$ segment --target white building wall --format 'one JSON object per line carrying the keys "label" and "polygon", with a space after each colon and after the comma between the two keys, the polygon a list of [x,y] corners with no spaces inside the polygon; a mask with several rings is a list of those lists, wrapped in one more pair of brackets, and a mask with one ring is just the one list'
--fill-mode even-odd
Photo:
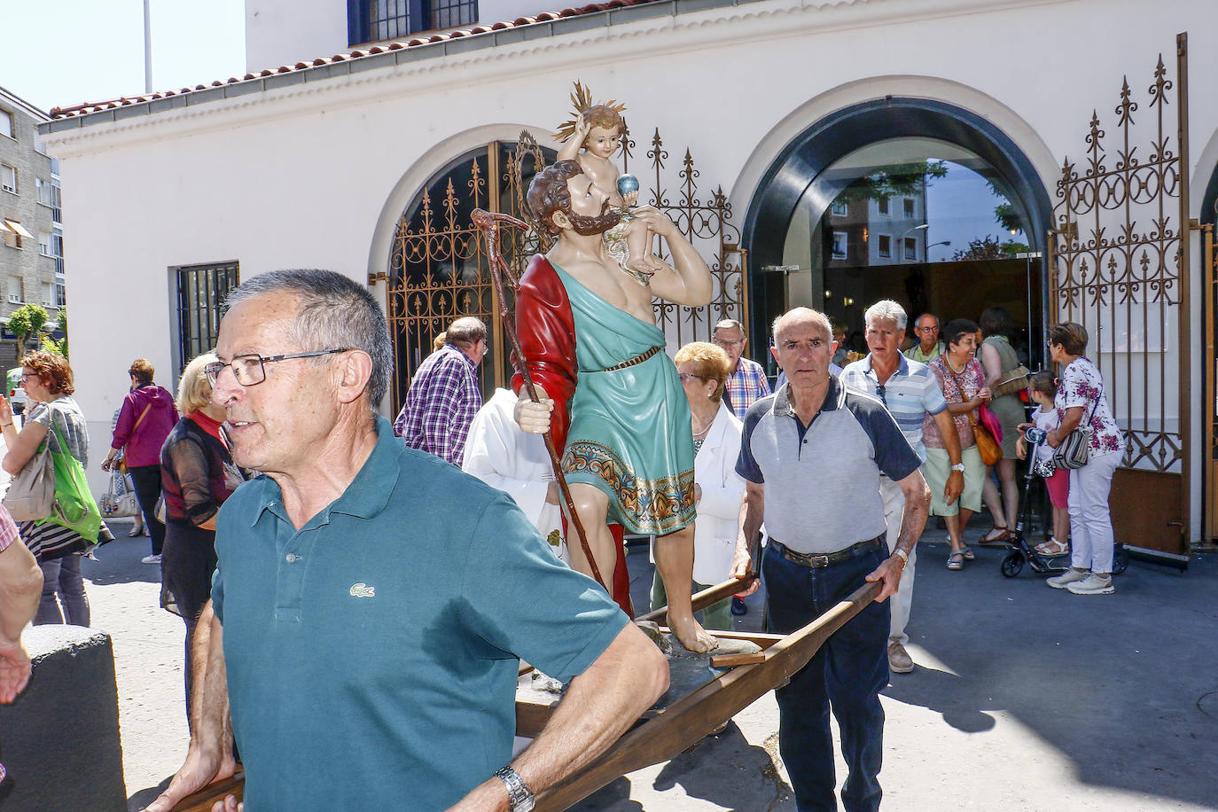
{"label": "white building wall", "polygon": [[347,38],[347,0],[245,0],[246,48],[246,69],[250,72],[329,56],[349,50]]}
{"label": "white building wall", "polygon": [[[969,109],[996,124],[1025,152],[1052,194],[1062,156],[1083,157],[1088,116],[1115,107],[1122,75],[1144,88],[1160,51],[1170,63],[1178,30],[1190,32],[1193,140],[1200,148],[1218,128],[1218,101],[1201,90],[1200,77],[1218,75],[1218,11],[1208,3],[1162,0],[1151,15],[1138,0],[1069,0],[1019,3],[1008,0],[877,0],[841,3],[766,0],[704,12],[664,16],[399,65],[194,107],[96,125],[46,137],[62,157],[66,205],[73,213],[72,302],[72,333],[79,397],[97,439],[107,434],[110,415],[125,390],[124,370],[133,357],[144,354],[166,369],[171,352],[169,266],[235,258],[243,278],[278,267],[330,267],[361,281],[384,269],[394,222],[428,175],[491,132],[505,138],[528,124],[541,138],[566,116],[571,82],[582,79],[597,97],[622,99],[643,154],[647,134],[658,124],[666,140],[674,177],[685,144],[694,150],[703,191],[722,183],[741,225],[760,175],[791,139],[821,117],[851,104],[897,95],[937,99]],[[140,251],[132,252],[129,223],[140,223]],[[1212,156],[1194,181],[1195,194],[1213,169]]]}

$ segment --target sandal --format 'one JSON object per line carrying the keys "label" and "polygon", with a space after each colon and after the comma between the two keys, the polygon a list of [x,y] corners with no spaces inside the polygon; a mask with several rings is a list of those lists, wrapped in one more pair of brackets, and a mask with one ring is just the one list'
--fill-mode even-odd
{"label": "sandal", "polygon": [[959,553],[965,561],[970,561],[975,560],[976,557],[974,552],[966,545],[962,545],[961,549],[958,551]]}
{"label": "sandal", "polygon": [[949,555],[946,566],[948,570],[958,571],[963,569],[963,556],[961,552],[957,551],[958,552],[953,552]]}
{"label": "sandal", "polygon": [[[983,545],[992,544],[1003,543],[1013,538],[1012,532],[1005,526],[994,525],[986,534],[979,539],[978,543]],[[992,535],[998,531],[998,535]]]}
{"label": "sandal", "polygon": [[1053,557],[1064,555],[1069,552],[1069,545],[1055,538],[1051,538],[1050,540],[1036,546],[1035,551],[1042,556]]}

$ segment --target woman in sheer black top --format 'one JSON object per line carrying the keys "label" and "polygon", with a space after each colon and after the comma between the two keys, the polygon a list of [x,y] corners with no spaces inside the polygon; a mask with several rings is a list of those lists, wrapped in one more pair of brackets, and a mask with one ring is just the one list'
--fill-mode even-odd
{"label": "woman in sheer black top", "polygon": [[225,416],[224,409],[211,403],[211,386],[204,372],[205,365],[217,358],[210,352],[191,360],[182,374],[178,389],[177,406],[182,416],[169,434],[161,450],[162,489],[165,507],[166,535],[162,558],[162,606],[180,614],[186,625],[186,657],[185,682],[188,711],[191,682],[190,647],[196,621],[210,595],[211,578],[217,563],[214,545],[216,518],[220,506],[244,479],[234,464],[220,428]]}

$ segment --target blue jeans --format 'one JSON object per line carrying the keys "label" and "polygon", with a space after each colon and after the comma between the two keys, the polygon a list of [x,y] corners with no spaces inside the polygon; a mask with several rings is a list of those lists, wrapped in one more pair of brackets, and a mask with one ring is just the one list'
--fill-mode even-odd
{"label": "blue jeans", "polygon": [[90,611],[81,573],[81,554],[71,554],[61,558],[40,562],[44,580],[42,595],[33,623],[37,625],[63,623],[85,627],[90,626]]}
{"label": "blue jeans", "polygon": [[[850,772],[840,795],[847,812],[878,811],[882,792],[877,778],[881,768],[884,715],[878,696],[889,680],[887,652],[890,618],[888,602],[869,604],[826,641],[812,660],[776,693],[780,714],[779,746],[795,792],[799,812],[837,810],[834,792],[836,781],[829,713],[831,708],[841,731],[841,750]],[[854,557],[824,568],[811,568],[789,561],[771,543],[766,548],[761,567],[768,598],[769,631],[789,635],[824,613],[865,583],[864,578],[888,556],[884,543],[857,553]]]}

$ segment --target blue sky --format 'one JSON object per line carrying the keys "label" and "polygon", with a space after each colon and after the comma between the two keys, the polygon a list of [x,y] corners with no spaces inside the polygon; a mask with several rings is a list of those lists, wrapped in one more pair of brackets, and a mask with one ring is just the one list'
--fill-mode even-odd
{"label": "blue sky", "polygon": [[[6,35],[0,53],[0,85],[41,109],[144,93],[143,0],[0,0],[0,19]],[[153,75],[153,90],[176,89],[244,73],[244,0],[151,0]]]}

